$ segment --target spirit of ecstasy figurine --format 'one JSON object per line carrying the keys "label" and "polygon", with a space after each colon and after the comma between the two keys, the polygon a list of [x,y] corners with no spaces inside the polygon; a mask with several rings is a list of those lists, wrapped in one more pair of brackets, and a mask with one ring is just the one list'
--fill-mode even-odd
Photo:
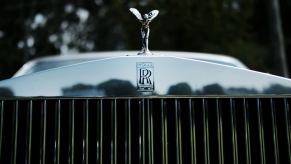
{"label": "spirit of ecstasy figurine", "polygon": [[142,17],[140,13],[137,9],[133,8],[128,9],[134,14],[141,23],[142,25],[141,30],[142,48],[141,52],[137,54],[140,55],[142,55],[153,54],[149,51],[148,46],[148,41],[150,29],[149,28],[149,23],[157,16],[159,12],[158,10],[154,10],[148,13],[149,14],[144,14]]}

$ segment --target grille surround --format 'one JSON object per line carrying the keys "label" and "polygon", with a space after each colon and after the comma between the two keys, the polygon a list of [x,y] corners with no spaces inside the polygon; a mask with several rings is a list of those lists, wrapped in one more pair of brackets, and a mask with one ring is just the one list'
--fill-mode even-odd
{"label": "grille surround", "polygon": [[0,99],[0,163],[123,163],[249,163],[291,163],[290,145],[291,137],[290,114],[289,107],[291,100],[289,96],[257,97],[216,97],[151,97],[97,98],[41,97]]}

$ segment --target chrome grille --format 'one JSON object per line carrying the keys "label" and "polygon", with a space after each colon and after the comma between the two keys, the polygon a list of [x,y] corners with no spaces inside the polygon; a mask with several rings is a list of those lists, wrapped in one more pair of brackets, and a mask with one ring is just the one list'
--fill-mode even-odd
{"label": "chrome grille", "polygon": [[170,97],[158,98],[143,98],[38,98],[4,99],[0,100],[0,163],[71,163],[109,163],[113,164],[122,163],[195,163],[291,163],[290,144],[291,139],[290,116],[290,98],[278,97],[245,98],[217,97],[210,97],[204,98],[196,97],[174,98]]}

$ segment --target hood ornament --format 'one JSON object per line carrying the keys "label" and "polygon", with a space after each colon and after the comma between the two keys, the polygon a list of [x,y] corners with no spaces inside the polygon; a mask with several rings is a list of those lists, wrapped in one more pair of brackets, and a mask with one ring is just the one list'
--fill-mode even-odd
{"label": "hood ornament", "polygon": [[132,8],[128,9],[132,12],[141,23],[142,24],[141,29],[142,48],[141,52],[138,53],[138,55],[152,55],[148,48],[148,41],[150,29],[149,27],[149,23],[158,15],[159,11],[157,10],[153,10],[147,14],[145,14],[142,16],[138,10],[134,8]]}

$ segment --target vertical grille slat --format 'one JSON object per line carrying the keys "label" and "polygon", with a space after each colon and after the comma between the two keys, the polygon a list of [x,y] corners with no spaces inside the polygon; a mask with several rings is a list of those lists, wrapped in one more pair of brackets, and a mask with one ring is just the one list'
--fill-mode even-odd
{"label": "vertical grille slat", "polygon": [[145,116],[144,99],[140,100],[139,101],[139,105],[138,103],[139,107],[139,163],[144,164],[145,164]]}
{"label": "vertical grille slat", "polygon": [[97,143],[98,147],[97,161],[102,164],[103,162],[103,102],[102,98],[99,102],[98,108],[99,118],[98,116],[99,120],[99,125],[97,125],[100,130],[98,132],[98,142],[97,140],[98,144]]}
{"label": "vertical grille slat", "polygon": [[162,158],[163,164],[168,164],[168,149],[167,145],[168,141],[167,136],[167,114],[165,106],[166,106],[166,101],[165,103],[164,99],[161,99],[161,125],[162,129],[161,127],[162,133]]}
{"label": "vertical grille slat", "polygon": [[151,128],[150,122],[151,112],[150,105],[150,101],[148,98],[146,101],[146,125],[147,141],[148,145],[146,146],[148,146],[147,151],[147,156],[148,162],[146,163],[151,164],[152,160],[151,147],[151,131],[150,127]]}
{"label": "vertical grille slat", "polygon": [[59,164],[60,162],[60,137],[61,117],[60,118],[61,112],[60,114],[61,108],[61,100],[57,100],[56,104],[55,113],[55,139],[54,148],[55,146],[54,151],[54,162],[55,164]]}
{"label": "vertical grille slat", "polygon": [[126,112],[125,117],[126,124],[125,125],[125,163],[131,164],[131,101],[129,98],[126,102],[125,107]]}
{"label": "vertical grille slat", "polygon": [[112,120],[111,125],[111,164],[116,164],[117,162],[117,101],[115,98],[113,101],[112,99],[111,106],[111,122]]}
{"label": "vertical grille slat", "polygon": [[13,145],[11,160],[13,164],[16,164],[17,156],[17,147],[18,131],[18,120],[19,114],[18,116],[19,108],[19,102],[17,101],[15,102],[13,122],[14,123],[13,128],[13,142],[12,146]]}
{"label": "vertical grille slat", "polygon": [[176,163],[178,164],[182,164],[182,149],[181,132],[181,114],[180,103],[176,98],[175,101],[175,117],[176,129],[175,127],[176,131],[176,161],[177,159]]}
{"label": "vertical grille slat", "polygon": [[89,121],[88,123],[89,119],[88,115],[89,109],[89,103],[88,98],[87,101],[86,99],[84,103],[83,114],[83,156],[82,163],[84,164],[88,164],[88,131]]}
{"label": "vertical grille slat", "polygon": [[284,99],[284,109],[285,121],[284,119],[285,123],[286,131],[287,143],[289,164],[291,163],[291,133],[290,118],[290,106],[288,101],[285,97]]}
{"label": "vertical grille slat", "polygon": [[2,155],[2,143],[3,133],[3,129],[4,115],[4,102],[2,99],[0,106],[0,162],[2,158],[1,159]]}
{"label": "vertical grille slat", "polygon": [[32,131],[32,121],[33,117],[32,119],[33,109],[33,103],[31,99],[29,102],[28,108],[30,109],[28,110],[27,111],[27,118],[28,116],[27,123],[27,138],[26,149],[27,147],[26,154],[27,152],[26,156],[26,160],[27,164],[30,164],[31,162],[31,147]]}
{"label": "vertical grille slat", "polygon": [[230,99],[230,108],[231,122],[232,136],[233,156],[233,163],[236,164],[238,163],[238,152],[237,135],[236,122],[236,118],[235,103],[233,99]]}
{"label": "vertical grille slat", "polygon": [[148,136],[147,134],[148,138],[148,162],[149,164],[153,164],[154,163],[154,159],[153,144],[153,122],[152,118],[153,120],[152,111],[153,110],[152,101],[149,99],[147,99],[147,130]]}
{"label": "vertical grille slat", "polygon": [[151,137],[150,135],[151,139],[151,155],[152,153],[151,158],[152,161],[151,162],[152,164],[156,163],[153,161],[155,161],[154,158],[155,160],[154,156],[155,157],[154,153],[155,155],[154,142],[154,135],[155,135],[154,131],[154,127],[155,123],[154,125],[153,110],[154,110],[153,107],[153,102],[151,102],[150,105],[150,125]]}
{"label": "vertical grille slat", "polygon": [[247,164],[251,164],[251,152],[250,135],[250,127],[249,122],[250,124],[249,118],[250,120],[249,114],[249,110],[248,105],[246,99],[243,99],[243,103],[244,117],[244,124],[245,130],[244,128],[245,134],[245,142],[246,158],[246,162]]}
{"label": "vertical grille slat", "polygon": [[47,101],[45,100],[42,102],[41,113],[42,111],[41,116],[41,127],[40,138],[41,136],[40,141],[41,141],[40,154],[40,162],[41,164],[45,164],[46,158],[45,160],[46,156],[46,127],[47,111],[47,103],[46,105]]}
{"label": "vertical grille slat", "polygon": [[165,164],[172,163],[203,163],[207,164],[214,163],[250,163],[291,163],[291,156],[290,97],[284,97],[152,97],[146,97],[136,98],[132,97],[120,98],[114,98],[32,98],[12,100],[0,99],[0,163],[9,163],[13,164],[20,163],[67,163],[71,164],[78,163],[109,163],[113,164],[124,163],[135,163],[148,164],[161,163]]}
{"label": "vertical grille slat", "polygon": [[273,139],[274,155],[275,162],[276,164],[280,163],[279,160],[279,152],[278,143],[277,128],[277,120],[275,111],[275,107],[274,104],[273,99],[270,100],[271,114],[272,129],[273,135]]}
{"label": "vertical grille slat", "polygon": [[203,99],[202,102],[202,108],[203,112],[202,110],[203,116],[203,124],[204,140],[204,159],[205,164],[209,164],[210,162],[209,144],[209,134],[208,117],[208,107],[207,100]]}
{"label": "vertical grille slat", "polygon": [[217,117],[216,115],[217,119],[217,131],[218,135],[217,133],[218,139],[218,150],[219,162],[217,163],[222,164],[224,163],[224,157],[223,140],[223,128],[221,112],[221,107],[220,102],[217,98],[216,100],[216,111]]}
{"label": "vertical grille slat", "polygon": [[68,163],[70,164],[74,164],[74,144],[75,138],[74,134],[75,134],[74,130],[75,126],[75,101],[73,100],[71,100],[69,108],[70,108],[69,113],[69,137],[70,135],[69,140],[69,159]]}
{"label": "vertical grille slat", "polygon": [[261,107],[261,103],[260,99],[255,100],[257,101],[257,111],[258,121],[257,119],[258,123],[259,137],[260,154],[260,158],[261,164],[265,164],[266,163],[265,154],[265,146],[264,135],[263,118],[263,114],[262,114],[263,112]]}
{"label": "vertical grille slat", "polygon": [[128,100],[128,116],[127,114],[128,118],[128,164],[131,164],[131,158],[132,160],[131,153],[132,155],[131,148],[132,145],[131,140],[131,134],[132,136],[131,131],[132,131],[131,129],[132,125],[130,124],[132,124],[131,117],[131,102],[132,101]]}
{"label": "vertical grille slat", "polygon": [[192,164],[196,164],[197,162],[196,157],[197,155],[196,150],[197,152],[196,147],[196,137],[195,120],[195,116],[194,103],[191,98],[190,100],[189,98],[189,115],[190,131],[190,136],[191,152],[191,162]]}

